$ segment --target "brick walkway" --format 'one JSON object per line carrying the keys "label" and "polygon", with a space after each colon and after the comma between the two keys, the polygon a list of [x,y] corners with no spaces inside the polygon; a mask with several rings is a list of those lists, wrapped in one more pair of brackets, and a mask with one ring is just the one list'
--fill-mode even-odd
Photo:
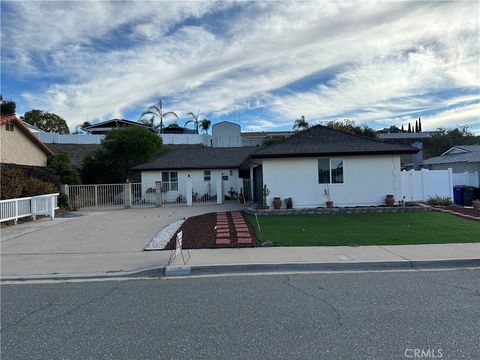
{"label": "brick walkway", "polygon": [[[251,235],[247,225],[243,217],[240,212],[231,212],[231,215],[237,237],[237,244],[251,244],[253,243]],[[231,236],[228,222],[227,213],[217,213],[216,230],[216,245],[224,245],[231,244]]]}

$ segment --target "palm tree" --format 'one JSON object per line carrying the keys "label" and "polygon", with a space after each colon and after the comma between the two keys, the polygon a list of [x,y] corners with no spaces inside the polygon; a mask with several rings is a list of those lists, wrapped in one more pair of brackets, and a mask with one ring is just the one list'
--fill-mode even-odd
{"label": "palm tree", "polygon": [[200,112],[199,112],[196,114],[192,113],[194,112],[190,112],[186,115],[191,115],[193,118],[193,120],[188,120],[190,121],[185,122],[185,129],[189,123],[194,123],[196,128],[196,132],[198,135],[199,129],[199,125],[201,121],[199,120]]}
{"label": "palm tree", "polygon": [[[159,101],[156,105],[149,106],[146,111],[141,114],[140,119],[141,122],[152,127],[152,128],[156,129],[160,128],[160,133],[163,133],[163,120],[168,117],[172,116],[178,119],[178,116],[174,111],[164,112],[162,101],[160,98]],[[155,123],[155,118],[159,118],[159,123],[157,126]],[[151,115],[151,119],[143,119],[147,115]]]}
{"label": "palm tree", "polygon": [[293,128],[294,131],[300,131],[305,130],[309,128],[309,124],[308,123],[305,119],[305,116],[302,115],[300,118],[295,120]]}
{"label": "palm tree", "polygon": [[207,134],[209,129],[211,125],[211,121],[205,118],[201,121],[200,122],[200,126],[203,132],[204,131],[206,135]]}

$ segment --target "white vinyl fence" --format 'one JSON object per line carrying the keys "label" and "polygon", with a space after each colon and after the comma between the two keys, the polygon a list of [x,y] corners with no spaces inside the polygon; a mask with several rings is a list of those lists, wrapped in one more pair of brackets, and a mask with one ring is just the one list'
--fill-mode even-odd
{"label": "white vinyl fence", "polygon": [[434,196],[449,197],[453,200],[453,187],[456,185],[466,185],[478,187],[478,172],[472,173],[464,173],[456,174],[452,173],[452,169],[444,170],[433,170],[423,169],[418,171],[413,170],[401,172],[402,197],[407,201],[427,201],[429,198]]}
{"label": "white vinyl fence", "polygon": [[454,186],[459,185],[464,185],[476,187],[480,187],[480,182],[479,173],[477,171],[473,172],[453,173],[453,184]]}
{"label": "white vinyl fence", "polygon": [[55,216],[55,210],[58,209],[57,202],[58,193],[49,194],[38,196],[21,198],[2,200],[0,200],[0,222],[13,220],[16,224],[19,218],[27,217],[31,217],[35,220],[37,216],[42,215],[50,216],[53,220]]}

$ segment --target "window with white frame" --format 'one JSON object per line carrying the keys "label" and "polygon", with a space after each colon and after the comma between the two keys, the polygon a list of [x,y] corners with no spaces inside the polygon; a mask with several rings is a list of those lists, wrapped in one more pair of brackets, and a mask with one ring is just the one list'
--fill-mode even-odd
{"label": "window with white frame", "polygon": [[211,181],[211,171],[209,170],[204,170],[204,181]]}
{"label": "window with white frame", "polygon": [[344,163],[343,159],[335,158],[326,158],[318,160],[318,178],[319,184],[335,184],[344,182],[344,178],[343,171]]}
{"label": "window with white frame", "polygon": [[162,172],[162,181],[163,187],[165,191],[178,191],[178,172],[176,171],[166,171]]}

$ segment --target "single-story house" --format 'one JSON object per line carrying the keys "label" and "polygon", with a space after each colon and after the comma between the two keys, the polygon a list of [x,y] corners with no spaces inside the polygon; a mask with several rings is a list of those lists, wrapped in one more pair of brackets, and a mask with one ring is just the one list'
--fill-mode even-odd
{"label": "single-story house", "polygon": [[14,115],[2,115],[0,118],[0,141],[1,147],[0,151],[1,157],[0,162],[3,164],[13,164],[25,166],[38,166],[43,167],[47,166],[47,161],[48,157],[53,155],[52,151],[31,132],[24,124],[21,120]]}
{"label": "single-story house", "polygon": [[148,187],[154,188],[157,181],[161,181],[165,195],[172,201],[180,195],[185,196],[185,185],[187,180],[191,180],[194,202],[196,197],[212,196],[216,194],[216,183],[222,181],[224,194],[228,196],[230,191],[237,193],[243,192],[243,179],[248,179],[250,174],[249,166],[246,162],[251,154],[259,148],[255,147],[232,147],[226,148],[210,147],[199,145],[173,147],[170,151],[147,163],[135,167],[131,170],[141,171],[141,182]]}
{"label": "single-story house", "polygon": [[121,128],[133,126],[141,126],[146,128],[152,131],[155,131],[148,125],[144,124],[140,122],[124,119],[119,119],[116,118],[97,123],[84,128],[82,129],[88,133],[98,135],[102,135],[108,132],[113,129],[117,128]]}
{"label": "single-story house", "polygon": [[430,158],[423,161],[423,167],[432,170],[442,170],[452,168],[453,173],[471,172],[480,171],[480,144],[476,145],[460,145],[454,146],[439,156]]}
{"label": "single-story house", "polygon": [[401,145],[387,143],[318,125],[289,137],[282,143],[263,148],[259,147],[215,148],[211,147],[187,148],[172,151],[151,162],[132,168],[142,172],[142,182],[173,182],[176,189],[181,192],[182,183],[190,179],[193,183],[193,192],[203,193],[205,184],[220,180],[225,182],[223,188],[227,191],[231,188],[238,192],[248,192],[240,186],[248,183],[255,202],[262,204],[262,189],[265,184],[270,192],[266,202],[271,206],[274,197],[292,198],[294,207],[301,208],[324,206],[329,197],[335,206],[359,206],[384,204],[386,194],[393,194],[397,200],[401,200],[400,155],[413,154],[419,150]]}

